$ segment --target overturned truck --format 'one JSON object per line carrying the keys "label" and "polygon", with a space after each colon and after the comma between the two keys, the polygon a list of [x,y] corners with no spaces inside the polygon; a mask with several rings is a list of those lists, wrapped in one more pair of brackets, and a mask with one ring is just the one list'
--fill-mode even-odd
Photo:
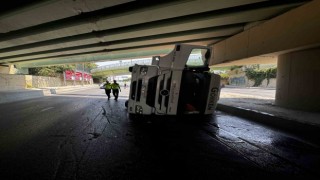
{"label": "overturned truck", "polygon": [[212,114],[216,108],[220,93],[220,76],[209,71],[209,61],[211,54],[211,49],[205,46],[201,46],[182,44],[177,44],[172,52],[162,57],[158,56],[154,56],[151,65],[140,65],[136,64],[128,69],[132,74],[132,78],[130,88],[129,99],[126,103],[129,115],[149,115],[153,114],[158,115],[172,115],[195,114],[205,115]]}

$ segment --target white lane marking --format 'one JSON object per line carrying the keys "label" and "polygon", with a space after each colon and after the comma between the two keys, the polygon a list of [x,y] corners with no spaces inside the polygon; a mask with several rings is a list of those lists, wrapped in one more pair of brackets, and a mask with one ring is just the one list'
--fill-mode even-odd
{"label": "white lane marking", "polygon": [[49,108],[42,109],[41,112],[46,111],[55,107],[47,107]]}

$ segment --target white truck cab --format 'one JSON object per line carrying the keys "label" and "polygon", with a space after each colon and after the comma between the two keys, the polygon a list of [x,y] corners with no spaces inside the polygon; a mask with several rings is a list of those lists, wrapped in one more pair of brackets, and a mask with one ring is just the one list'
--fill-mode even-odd
{"label": "white truck cab", "polygon": [[196,114],[212,114],[216,108],[220,93],[220,76],[209,71],[209,65],[208,65],[211,54],[211,50],[209,47],[183,44],[177,44],[172,52],[167,55],[162,57],[158,56],[154,56],[151,65],[140,65],[136,64],[128,69],[132,74],[131,86],[130,87],[129,99],[126,103],[129,114],[152,115],[150,114],[161,115]]}

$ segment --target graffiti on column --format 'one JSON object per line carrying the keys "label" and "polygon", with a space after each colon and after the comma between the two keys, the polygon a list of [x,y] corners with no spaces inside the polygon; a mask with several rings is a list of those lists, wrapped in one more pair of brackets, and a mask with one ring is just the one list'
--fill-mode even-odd
{"label": "graffiti on column", "polygon": [[233,85],[239,86],[247,84],[246,83],[245,77],[232,77],[234,78],[230,78],[230,84]]}

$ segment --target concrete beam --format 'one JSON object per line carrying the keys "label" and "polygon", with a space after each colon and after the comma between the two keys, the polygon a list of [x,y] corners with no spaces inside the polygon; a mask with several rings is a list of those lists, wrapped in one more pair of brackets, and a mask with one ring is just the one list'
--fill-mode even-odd
{"label": "concrete beam", "polygon": [[[135,0],[79,0],[75,1],[67,0],[46,0],[48,1],[43,1],[37,4],[29,6],[25,8],[19,9],[8,14],[0,16],[0,33],[5,33],[29,27],[38,25],[57,20],[66,18],[93,11],[109,7],[115,6],[120,4],[127,3]],[[2,4],[4,6],[6,5]]]}
{"label": "concrete beam", "polygon": [[[173,1],[173,2],[126,12],[120,12],[114,15],[103,14],[97,19],[88,18],[71,21],[65,21],[59,25],[38,27],[31,32],[26,31],[15,34],[14,32],[8,33],[4,36],[0,38],[0,49],[4,48],[13,47],[19,45],[27,44],[66,37],[70,37],[76,35],[111,29],[118,28],[152,22],[195,14],[211,11],[238,6],[266,1],[267,0],[214,0],[216,1],[208,0],[195,0],[191,1]],[[38,14],[33,16],[39,16]]]}
{"label": "concrete beam", "polygon": [[6,53],[0,53],[0,59],[4,62],[10,62],[26,60],[44,58],[65,55],[69,55],[86,52],[86,53],[106,50],[119,49],[124,49],[132,47],[143,46],[156,46],[160,44],[166,43],[170,43],[175,44],[176,42],[187,41],[197,41],[200,39],[211,39],[216,42],[220,40],[223,37],[229,36],[238,32],[242,31],[243,27],[238,25],[239,26],[233,26],[221,28],[209,28],[197,30],[180,32],[181,33],[170,33],[161,35],[153,36],[138,38],[133,38],[126,40],[111,42],[107,42],[96,44],[82,46],[78,46],[70,48],[65,48],[56,50],[39,52],[40,53],[29,53],[22,56],[5,57],[1,57],[1,55]]}
{"label": "concrete beam", "polygon": [[61,58],[49,59],[31,61],[19,63],[15,64],[18,68],[27,67],[36,67],[52,65],[63,64],[82,62],[88,62],[105,61],[109,61],[122,59],[126,59],[130,57],[132,58],[149,57],[155,55],[161,55],[166,54],[172,51],[174,46],[172,46],[172,48],[167,47],[166,49],[146,50],[137,51],[122,53],[99,53],[73,57],[75,56]]}
{"label": "concrete beam", "polygon": [[[151,36],[172,33],[178,33],[186,31],[198,30],[199,31],[204,28],[208,29],[213,27],[217,29],[211,31],[216,31],[220,29],[225,31],[224,35],[233,35],[239,32],[230,30],[230,28],[238,26],[247,22],[255,22],[269,17],[272,15],[291,8],[297,4],[290,4],[286,5],[268,7],[244,11],[228,13],[221,15],[214,14],[205,16],[195,17],[181,18],[174,20],[169,20],[141,25],[133,27],[114,30],[109,30],[63,38],[30,44],[22,45],[16,47],[8,48],[1,50],[0,48],[0,55],[1,59],[11,56],[23,55],[37,52],[55,50],[61,50],[65,48],[74,47],[82,48],[78,46],[100,44],[101,42],[105,43],[109,43],[113,44],[113,42],[117,41]],[[15,44],[24,39],[14,38],[5,42],[9,44],[10,42]],[[229,24],[236,24],[231,27]],[[45,58],[45,55],[41,56]]]}
{"label": "concrete beam", "polygon": [[263,55],[277,55],[311,47],[320,46],[320,15],[319,11],[320,7],[320,1],[312,1],[283,14],[236,35],[218,43],[213,45],[213,56],[209,64],[216,66],[231,62],[236,63],[236,61],[241,60],[243,64],[246,64],[246,58]]}
{"label": "concrete beam", "polygon": [[225,67],[237,65],[239,66],[242,65],[246,65],[263,64],[277,64],[277,56],[265,55],[263,56],[257,56],[248,58],[235,61],[225,62],[221,64],[210,65],[210,67]]}
{"label": "concrete beam", "polygon": [[[37,67],[41,66],[61,64],[70,63],[89,62],[114,60],[125,59],[135,58],[150,57],[156,55],[164,55],[172,51],[175,45],[171,43],[165,43],[163,44],[159,44],[152,46],[147,46],[135,47],[132,49],[121,50],[116,50],[111,52],[105,51],[95,53],[87,54],[81,54],[69,56],[56,57],[50,58],[46,58],[33,60],[29,60],[24,62],[15,62],[15,65],[20,68],[21,67]],[[190,43],[194,45],[198,45],[205,46],[214,42],[216,40],[209,39],[198,41],[182,41],[177,43]]]}

